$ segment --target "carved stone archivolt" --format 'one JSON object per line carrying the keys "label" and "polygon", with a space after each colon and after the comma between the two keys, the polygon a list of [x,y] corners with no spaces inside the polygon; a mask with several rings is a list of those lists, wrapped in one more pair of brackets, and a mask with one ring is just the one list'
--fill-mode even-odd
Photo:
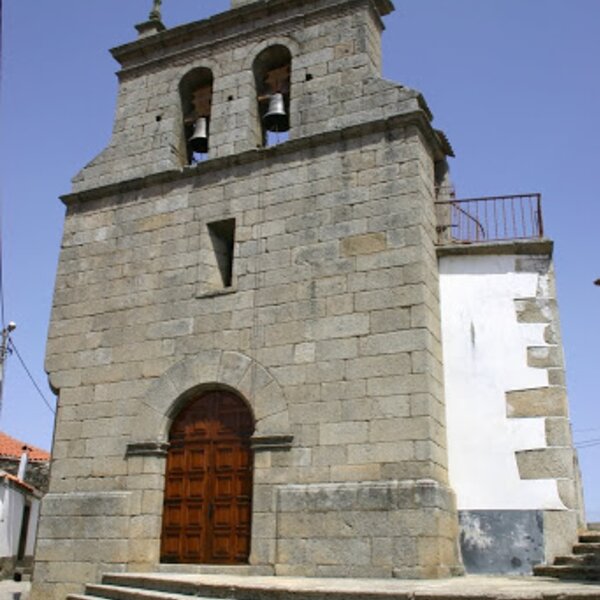
{"label": "carved stone archivolt", "polygon": [[188,357],[172,366],[153,384],[141,405],[138,431],[143,439],[132,440],[128,447],[128,455],[139,455],[148,452],[155,454],[164,452],[170,425],[173,419],[190,398],[205,390],[223,388],[235,392],[248,403],[255,420],[254,449],[259,450],[290,448],[293,437],[290,428],[287,402],[279,383],[264,367],[247,355],[238,352],[222,351],[203,351],[192,357]]}

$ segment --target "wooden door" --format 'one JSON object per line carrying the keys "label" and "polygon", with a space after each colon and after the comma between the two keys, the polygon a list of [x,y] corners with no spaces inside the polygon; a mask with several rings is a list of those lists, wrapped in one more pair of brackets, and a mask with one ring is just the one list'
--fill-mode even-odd
{"label": "wooden door", "polygon": [[252,415],[243,401],[232,393],[221,391],[213,391],[204,394],[187,405],[178,416],[171,427],[167,462],[161,548],[161,562],[177,563],[232,564],[247,563],[250,549],[252,479],[252,463],[250,440],[254,428]]}

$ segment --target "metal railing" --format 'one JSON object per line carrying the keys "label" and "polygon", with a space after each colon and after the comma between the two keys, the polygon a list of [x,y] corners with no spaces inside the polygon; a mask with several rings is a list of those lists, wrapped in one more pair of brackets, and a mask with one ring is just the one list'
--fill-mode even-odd
{"label": "metal railing", "polygon": [[536,239],[543,238],[543,223],[541,205],[541,194],[515,195],[452,200],[436,202],[438,244],[468,243]]}

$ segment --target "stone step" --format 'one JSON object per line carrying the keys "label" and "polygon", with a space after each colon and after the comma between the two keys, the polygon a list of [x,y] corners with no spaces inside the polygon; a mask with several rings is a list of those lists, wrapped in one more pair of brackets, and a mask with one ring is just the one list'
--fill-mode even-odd
{"label": "stone step", "polygon": [[587,530],[589,531],[584,532],[579,535],[579,543],[600,543],[600,531],[591,531]]}
{"label": "stone step", "polygon": [[600,531],[595,531],[589,525],[587,531],[582,531],[579,535],[579,542],[574,545],[572,555],[556,557],[552,565],[541,565],[534,567],[534,575],[564,579],[594,581],[600,581]]}
{"label": "stone step", "polygon": [[586,543],[576,543],[573,547],[573,554],[600,554],[600,543],[593,543],[590,542]]}
{"label": "stone step", "polygon": [[[175,572],[169,577],[165,576],[161,577],[149,576],[142,574],[106,574],[102,579],[102,586],[123,589],[133,588],[150,592],[175,595],[181,597],[196,596],[194,597],[206,596],[214,598],[224,598],[231,597],[231,591],[229,587],[218,585],[209,586],[187,579],[182,576],[178,577]],[[88,585],[86,591],[96,586]],[[140,595],[140,599],[145,597]]]}
{"label": "stone step", "polygon": [[[191,590],[189,594],[174,593],[167,591],[161,591],[151,590],[135,587],[127,587],[99,584],[90,584],[86,586],[85,594],[82,598],[85,600],[91,599],[114,600],[189,600],[193,597],[196,600],[209,600],[196,595]],[[69,600],[78,600],[82,599],[76,595],[73,597],[69,596]]]}
{"label": "stone step", "polygon": [[587,553],[583,554],[562,556],[557,556],[554,561],[553,565],[589,566],[595,566],[600,568],[600,555],[592,553]]}
{"label": "stone step", "polygon": [[600,568],[597,566],[583,566],[557,565],[546,566],[543,565],[534,567],[534,574],[537,576],[550,577],[568,580],[600,581]]}

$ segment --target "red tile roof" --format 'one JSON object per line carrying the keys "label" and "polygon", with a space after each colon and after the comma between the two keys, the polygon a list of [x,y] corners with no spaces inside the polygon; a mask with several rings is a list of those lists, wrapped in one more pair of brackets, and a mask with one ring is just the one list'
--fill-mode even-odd
{"label": "red tile roof", "polygon": [[26,446],[29,450],[29,461],[50,461],[50,454],[46,451],[16,439],[0,431],[0,458],[9,458],[20,459],[23,451],[23,447]]}
{"label": "red tile roof", "polygon": [[15,476],[11,474],[4,472],[0,471],[0,478],[11,482],[15,485],[19,486],[31,492],[33,492],[35,488],[26,482],[19,479]]}

